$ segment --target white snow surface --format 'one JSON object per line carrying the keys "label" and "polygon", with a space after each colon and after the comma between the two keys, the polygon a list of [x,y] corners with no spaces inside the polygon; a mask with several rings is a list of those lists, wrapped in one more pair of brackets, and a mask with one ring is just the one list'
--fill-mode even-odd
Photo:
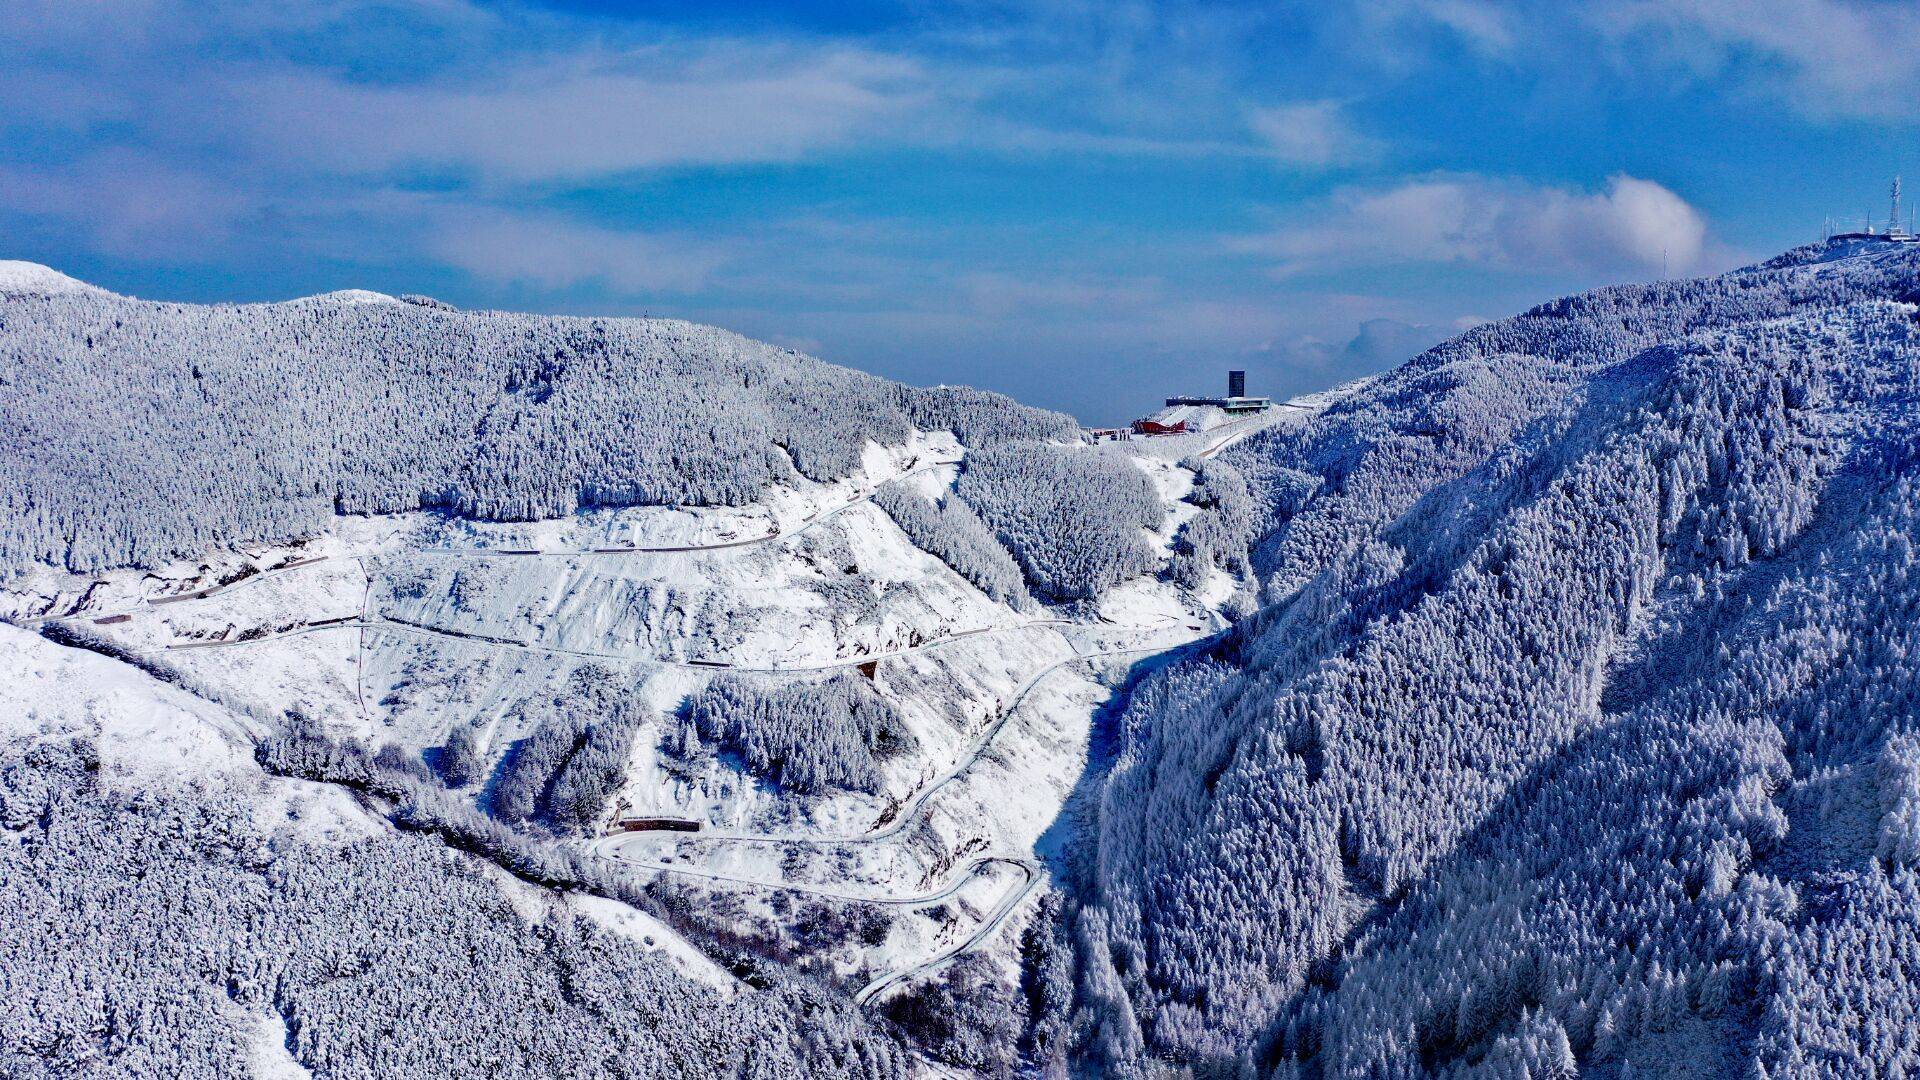
{"label": "white snow surface", "polygon": [[82,294],[111,295],[105,290],[78,280],[44,265],[20,260],[0,260],[0,294],[63,295]]}
{"label": "white snow surface", "polygon": [[[633,508],[525,524],[475,524],[427,514],[339,519],[327,534],[280,547],[246,546],[158,569],[78,576],[42,571],[13,581],[0,596],[0,614],[19,623],[62,618],[180,671],[195,690],[238,707],[225,708],[97,654],[57,646],[24,629],[0,626],[0,701],[19,730],[98,727],[119,766],[150,775],[241,771],[256,779],[259,811],[284,817],[287,800],[308,800],[299,821],[346,836],[387,825],[332,788],[263,777],[247,751],[261,721],[298,707],[337,735],[422,752],[442,746],[456,726],[477,725],[494,764],[531,730],[517,706],[592,662],[630,673],[658,719],[638,738],[615,814],[683,817],[704,823],[702,834],[642,833],[582,848],[642,876],[665,874],[711,905],[715,919],[798,934],[796,903],[873,904],[891,921],[881,943],[838,942],[817,958],[851,978],[912,970],[955,949],[982,948],[1012,971],[1032,889],[1049,888],[1039,860],[1062,841],[1055,823],[1086,766],[1091,719],[1130,664],[1217,630],[1230,580],[1185,595],[1163,576],[1139,578],[1080,608],[1021,612],[992,600],[909,539],[867,496],[894,478],[936,495],[952,484],[963,449],[946,434],[926,434],[892,450],[870,445],[861,474],[834,484],[799,484],[748,508]],[[716,674],[706,663],[729,663],[746,678],[808,681],[856,671],[899,711],[918,747],[885,763],[879,791],[800,795],[749,776],[724,757],[689,763],[676,755],[682,703]],[[666,954],[689,977],[731,990],[734,979],[669,928],[621,904],[574,896],[579,911]],[[1164,558],[1194,507],[1182,502],[1193,476],[1166,454],[1136,456],[1174,510],[1153,542]],[[553,895],[500,876],[532,916]],[[1240,428],[1200,439],[1181,454],[1207,452],[1244,433]],[[681,551],[605,550],[721,544]],[[728,839],[778,835],[783,843]]]}
{"label": "white snow surface", "polygon": [[249,1074],[257,1080],[308,1080],[313,1075],[294,1058],[287,1046],[289,1034],[285,1020],[276,1011],[258,1015],[246,1062]]}
{"label": "white snow surface", "polygon": [[282,302],[288,304],[399,304],[403,302],[393,296],[375,291],[355,288],[348,288]]}

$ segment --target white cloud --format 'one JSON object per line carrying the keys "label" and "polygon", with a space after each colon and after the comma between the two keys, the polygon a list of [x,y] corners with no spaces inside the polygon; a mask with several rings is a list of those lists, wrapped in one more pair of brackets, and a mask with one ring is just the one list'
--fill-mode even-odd
{"label": "white cloud", "polygon": [[1326,15],[1344,28],[1338,42],[1384,72],[1406,73],[1457,54],[1462,49],[1476,57],[1505,61],[1517,56],[1523,36],[1530,37],[1515,4],[1501,0],[1360,0],[1326,7]]}
{"label": "white cloud", "polygon": [[1395,367],[1424,350],[1453,336],[1465,327],[1442,327],[1382,317],[1365,319],[1349,338],[1329,340],[1312,334],[1268,341],[1244,353],[1247,362],[1286,372],[1296,380],[1305,377],[1326,386]]}
{"label": "white cloud", "polygon": [[1637,59],[1642,57],[1707,76],[1729,74],[1814,116],[1913,117],[1920,84],[1920,5],[1878,0],[1615,0],[1594,9],[1592,14],[1605,33]]}
{"label": "white cloud", "polygon": [[1248,125],[1266,144],[1273,158],[1283,164],[1306,168],[1321,168],[1351,164],[1373,157],[1378,151],[1378,144],[1353,129],[1339,101],[1321,100],[1291,103],[1256,109],[1249,112]]}
{"label": "white cloud", "polygon": [[0,191],[6,191],[6,210],[39,221],[64,223],[80,232],[96,250],[142,261],[206,262],[224,255],[238,234],[263,228],[266,204],[245,190],[198,171],[181,169],[140,153],[109,148],[57,166],[0,164]]}
{"label": "white cloud", "polygon": [[1458,263],[1508,270],[1569,271],[1590,275],[1684,273],[1706,269],[1727,257],[1710,238],[1704,216],[1681,197],[1655,182],[1622,175],[1613,177],[1604,191],[1593,193],[1471,176],[1436,176],[1385,188],[1350,188],[1339,192],[1309,220],[1286,224],[1261,235],[1234,241],[1237,249],[1274,258],[1281,273],[1375,265]]}
{"label": "white cloud", "polygon": [[1487,0],[1391,0],[1379,6],[1403,19],[1418,19],[1440,27],[1477,52],[1497,56],[1509,54],[1518,40],[1513,12],[1500,3]]}
{"label": "white cloud", "polygon": [[357,84],[314,70],[282,70],[235,79],[228,88],[228,113],[272,157],[348,172],[382,172],[395,169],[450,169],[508,182],[584,178],[665,166],[794,160],[818,148],[843,146],[912,111],[927,94],[918,68],[911,61],[856,49],[781,47],[712,40],[696,48],[652,49],[606,58],[577,56],[459,83]]}
{"label": "white cloud", "polygon": [[591,281],[621,292],[685,292],[701,288],[725,261],[725,253],[713,245],[681,237],[661,237],[639,232],[603,228],[552,215],[528,214],[481,208],[449,207],[433,215],[422,245],[432,257],[485,281],[501,284],[527,284],[555,290]]}

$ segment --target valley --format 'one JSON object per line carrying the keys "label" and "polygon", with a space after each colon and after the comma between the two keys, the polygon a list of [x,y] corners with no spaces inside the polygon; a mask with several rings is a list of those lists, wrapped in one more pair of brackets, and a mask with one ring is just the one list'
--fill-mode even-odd
{"label": "valley", "polygon": [[[1083,765],[1088,724],[1130,662],[1186,646],[1223,626],[1218,586],[1190,595],[1153,578],[1134,581],[1094,601],[1012,606],[992,601],[910,541],[871,500],[888,484],[943,498],[965,460],[965,448],[944,436],[888,452],[870,451],[861,472],[842,483],[781,490],[760,505],[717,511],[646,506],[520,526],[453,521],[429,515],[340,519],[336,528],[285,546],[248,546],[210,563],[78,578],[32,577],[6,595],[17,622],[83,626],[134,653],[163,660],[257,717],[292,708],[370,749],[391,745],[430,758],[461,725],[482,731],[492,768],[529,734],[519,706],[590,664],[611,665],[630,679],[654,712],[611,808],[584,838],[546,837],[639,878],[681,882],[692,919],[781,921],[772,899],[783,894],[889,913],[883,942],[828,942],[801,957],[852,978],[855,1000],[865,1004],[970,952],[985,952],[1013,976],[1030,893],[1052,887],[1039,845]],[[809,681],[843,672],[866,680],[906,718],[919,751],[889,763],[874,792],[797,793],[744,776],[722,759],[689,766],[673,754],[684,699],[705,681],[720,675]],[[1139,458],[1174,511],[1154,541],[1164,557],[1184,519],[1191,474],[1171,460]],[[1202,460],[1267,423],[1297,423],[1325,406],[1322,399],[1217,433],[1183,439]],[[698,823],[699,832],[617,831],[618,820],[653,817]],[[698,957],[684,941],[668,954]]]}
{"label": "valley", "polygon": [[[710,1076],[1197,1075],[1312,1080],[1382,1076],[1849,1076],[1858,1063],[1911,1061],[1919,766],[1915,729],[1916,248],[1850,241],[1811,245],[1719,277],[1599,289],[1478,326],[1386,372],[1206,432],[1085,442],[1069,420],[971,390],[893,385],[778,348],[685,324],[472,313],[367,294],[215,309],[66,289],[0,298],[0,358],[33,375],[0,408],[36,455],[9,462],[0,601],[0,865],[21,901],[0,911],[0,944],[56,960],[11,966],[0,1067],[108,1056],[132,1074],[211,1072],[237,1057],[321,1074]],[[89,432],[63,421],[106,387],[143,413],[137,425]],[[657,387],[685,390],[678,440],[635,434],[637,418],[670,418]],[[267,397],[308,423],[260,432]],[[341,413],[337,374],[379,402]],[[122,1037],[122,1017],[167,1016]]]}

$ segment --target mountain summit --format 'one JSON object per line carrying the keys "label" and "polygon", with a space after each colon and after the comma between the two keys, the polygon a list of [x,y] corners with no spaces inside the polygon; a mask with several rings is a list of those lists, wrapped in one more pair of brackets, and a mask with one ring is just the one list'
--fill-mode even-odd
{"label": "mountain summit", "polygon": [[113,296],[108,291],[80,281],[44,265],[20,260],[0,260],[0,295],[78,295]]}

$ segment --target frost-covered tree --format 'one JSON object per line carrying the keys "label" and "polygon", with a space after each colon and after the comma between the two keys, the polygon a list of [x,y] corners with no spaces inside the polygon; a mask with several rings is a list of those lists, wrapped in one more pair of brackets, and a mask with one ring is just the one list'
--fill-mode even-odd
{"label": "frost-covered tree", "polygon": [[1059,599],[1085,599],[1152,569],[1156,560],[1146,532],[1160,526],[1166,509],[1151,479],[1123,454],[1110,447],[1065,446],[1035,442],[1009,442],[970,455],[955,489],[1019,562],[1029,582],[1041,592]]}
{"label": "frost-covered tree", "polygon": [[750,773],[799,792],[815,792],[836,787],[875,792],[880,782],[879,763],[912,748],[916,742],[897,711],[862,679],[844,673],[819,683],[778,683],[750,676],[722,675],[690,698],[685,708],[685,723],[704,740],[739,756]]}
{"label": "frost-covered tree", "polygon": [[1282,1077],[1635,1075],[1900,1076],[1920,1067],[1920,1006],[1911,864],[1912,740],[1920,729],[1920,412],[1920,346],[1910,301],[1920,294],[1920,252],[1890,248],[1834,262],[1805,251],[1721,278],[1604,290],[1480,328],[1411,362],[1297,431],[1263,434],[1225,453],[1257,498],[1254,555],[1268,604],[1218,647],[1143,678],[1115,722],[1115,764],[1086,789],[1098,845],[1075,862],[1081,905],[1061,918],[1075,928],[1079,1052],[1131,1068],[1150,1055],[1230,1072],[1253,1051]]}
{"label": "frost-covered tree", "polygon": [[548,797],[548,814],[555,823],[580,829],[589,828],[601,818],[624,782],[638,725],[633,717],[611,716],[598,718],[588,724],[577,747],[555,775]]}
{"label": "frost-covered tree", "polygon": [[391,513],[425,508],[493,521],[561,517],[583,507],[647,504],[740,505],[795,475],[831,481],[856,471],[865,444],[900,445],[914,428],[953,430],[972,446],[1010,438],[1071,438],[1071,420],[966,388],[908,388],[715,329],[662,320],[563,318],[455,310],[415,303],[343,303],[322,298],[285,304],[201,306],[143,302],[113,295],[0,295],[0,548],[0,569],[40,562],[82,570],[191,558],[236,541],[280,539],[321,530],[336,513]]}
{"label": "frost-covered tree", "polygon": [[105,781],[87,745],[34,739],[0,746],[0,877],[7,899],[0,907],[0,1076],[30,1078],[78,1076],[217,1077],[247,1075],[267,1047],[314,1076],[566,1076],[730,1078],[905,1077],[913,1063],[898,1041],[835,991],[775,969],[760,974],[766,989],[731,996],[681,977],[658,955],[573,913],[551,893],[527,916],[530,887],[506,884],[428,836],[394,832],[348,841],[315,839],[249,814],[250,783],[150,786],[137,792]]}
{"label": "frost-covered tree", "polygon": [[898,483],[881,488],[872,501],[895,521],[914,544],[937,557],[996,601],[1013,605],[1028,601],[1028,596],[1020,568],[972,508],[958,498],[949,497],[938,503],[927,499]]}
{"label": "frost-covered tree", "polygon": [[449,787],[466,787],[480,779],[484,768],[483,750],[480,733],[473,725],[463,724],[453,729],[441,751],[436,765]]}
{"label": "frost-covered tree", "polygon": [[570,676],[563,690],[522,704],[521,715],[532,722],[531,734],[509,751],[493,791],[493,808],[502,819],[515,824],[540,819],[563,827],[584,828],[596,822],[622,784],[636,731],[651,720],[651,713],[639,702],[630,678],[599,664],[581,667]]}
{"label": "frost-covered tree", "polygon": [[1209,571],[1218,569],[1237,576],[1246,574],[1250,567],[1249,551],[1256,523],[1254,503],[1243,474],[1231,464],[1217,459],[1183,462],[1195,472],[1196,479],[1187,500],[1199,508],[1178,534],[1171,570],[1174,580],[1184,588],[1195,588],[1204,582]]}
{"label": "frost-covered tree", "polygon": [[1022,1011],[1013,991],[995,970],[992,960],[978,952],[964,955],[940,971],[935,977],[892,996],[885,1001],[886,1016],[908,1034],[909,1040],[937,1058],[987,1077],[1010,1076],[1017,1060]]}

